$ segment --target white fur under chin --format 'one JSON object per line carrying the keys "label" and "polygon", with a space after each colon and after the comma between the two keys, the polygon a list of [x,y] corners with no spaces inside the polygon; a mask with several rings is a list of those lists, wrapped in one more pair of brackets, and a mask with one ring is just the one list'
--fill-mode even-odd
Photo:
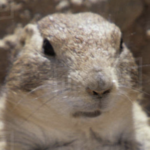
{"label": "white fur under chin", "polygon": [[[61,147],[60,150],[70,150],[70,148],[82,150],[83,149],[90,150],[94,149],[95,150],[99,149],[106,150],[126,150],[123,146],[119,146],[118,140],[137,143],[138,147],[137,149],[133,148],[131,150],[150,150],[150,143],[147,141],[150,141],[150,127],[148,126],[148,122],[147,117],[140,107],[137,103],[122,99],[122,100],[118,101],[115,106],[108,111],[104,111],[100,116],[91,118],[85,117],[73,118],[72,116],[62,115],[56,111],[53,107],[46,107],[44,106],[36,112],[31,116],[26,119],[28,120],[19,119],[12,121],[16,121],[13,127],[11,124],[6,127],[10,128],[11,133],[15,139],[11,141],[19,140],[23,138],[25,143],[33,144],[38,142],[39,145],[43,143],[47,143],[50,145],[55,143],[72,141],[71,146]],[[5,147],[7,145],[5,142],[1,142],[1,147]],[[19,131],[26,135],[18,135]],[[24,138],[28,134],[28,139]],[[14,150],[23,150],[21,149],[17,148]],[[1,150],[6,150],[5,148],[1,148]],[[3,131],[4,126],[1,126]],[[21,112],[26,111],[25,109]]]}

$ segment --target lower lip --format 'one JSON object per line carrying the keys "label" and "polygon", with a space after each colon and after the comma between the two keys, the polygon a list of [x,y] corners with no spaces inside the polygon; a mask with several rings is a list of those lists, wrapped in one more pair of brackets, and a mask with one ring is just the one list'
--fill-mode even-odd
{"label": "lower lip", "polygon": [[84,117],[91,118],[98,117],[100,114],[101,116],[101,114],[100,110],[95,110],[97,111],[89,112],[83,112],[79,111],[73,114],[73,117],[77,118],[80,117]]}

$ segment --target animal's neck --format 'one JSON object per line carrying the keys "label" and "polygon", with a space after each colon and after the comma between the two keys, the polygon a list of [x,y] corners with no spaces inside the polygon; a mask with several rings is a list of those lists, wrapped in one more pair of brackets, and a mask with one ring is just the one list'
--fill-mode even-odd
{"label": "animal's neck", "polygon": [[81,122],[78,122],[78,128],[80,128],[84,130],[88,130],[91,129],[95,131],[101,136],[105,138],[110,140],[112,139],[116,139],[116,137],[120,138],[119,136],[123,135],[124,133],[124,136],[130,136],[131,137],[134,131],[134,126],[133,109],[133,105],[135,104],[128,101],[121,101],[117,103],[115,107],[114,107],[109,111],[104,112],[98,117],[90,119],[80,119]]}
{"label": "animal's neck", "polygon": [[[147,141],[145,134],[146,133],[150,134],[149,132],[150,132],[147,122],[147,120],[146,116],[136,102],[132,102],[127,100],[120,100],[109,111],[103,112],[100,116],[93,118],[75,118],[71,117],[69,118],[57,113],[53,112],[51,108],[46,109],[46,107],[42,107],[40,113],[45,114],[43,117],[38,113],[38,110],[33,116],[29,117],[26,123],[21,124],[21,129],[23,125],[28,131],[28,133],[33,132],[33,129],[39,127],[35,133],[37,137],[38,136],[43,132],[48,135],[46,136],[55,140],[60,139],[64,139],[64,133],[66,133],[74,139],[76,137],[82,140],[92,139],[95,138],[95,140],[101,139],[105,142],[106,141],[108,141],[113,144],[118,143],[121,139],[121,142],[127,142],[125,141],[132,143],[136,142],[139,143],[144,140]],[[49,111],[48,115],[46,115],[47,111]],[[150,145],[146,145],[147,143],[144,144],[148,147]],[[42,120],[38,120],[42,118],[44,118]],[[23,111],[22,109],[19,111]],[[20,121],[19,124],[17,125],[20,125]],[[68,140],[70,139],[65,139]],[[36,123],[36,127],[35,126]]]}

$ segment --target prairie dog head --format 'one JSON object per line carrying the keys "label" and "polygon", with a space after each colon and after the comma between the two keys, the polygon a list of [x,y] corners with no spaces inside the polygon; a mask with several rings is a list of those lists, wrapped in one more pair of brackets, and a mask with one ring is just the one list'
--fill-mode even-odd
{"label": "prairie dog head", "polygon": [[[123,100],[132,101],[137,99],[136,92],[138,89],[138,77],[137,68],[133,57],[131,53],[122,42],[122,36],[119,28],[98,15],[90,13],[81,13],[79,14],[56,14],[48,16],[41,20],[35,25],[29,25],[25,27],[22,41],[25,43],[19,53],[10,71],[6,81],[9,91],[15,98],[14,102],[19,104],[22,107],[26,107],[30,111],[34,109],[42,112],[46,114],[53,110],[53,112],[66,116],[81,117],[94,117],[99,116],[101,112],[109,110],[117,103]],[[18,94],[20,98],[17,98]]]}

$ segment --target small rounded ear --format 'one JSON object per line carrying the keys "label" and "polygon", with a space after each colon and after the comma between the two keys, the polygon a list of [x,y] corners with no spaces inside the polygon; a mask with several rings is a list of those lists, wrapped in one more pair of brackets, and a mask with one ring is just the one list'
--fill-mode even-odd
{"label": "small rounded ear", "polygon": [[[6,63],[4,64],[8,63],[6,64],[12,64],[14,61],[16,57],[22,48],[22,44],[20,42],[20,38],[22,34],[23,30],[22,26],[19,23],[16,27],[16,28],[13,34],[6,35],[3,39],[0,39],[0,56],[1,64]],[[0,65],[0,67],[2,67],[5,65]],[[3,61],[5,62],[2,62]]]}
{"label": "small rounded ear", "polygon": [[68,19],[72,17],[72,16],[67,15],[63,14],[55,14],[47,16],[42,19],[38,21],[37,25],[40,32],[43,38],[45,39],[45,38],[54,43],[53,44],[53,45],[57,42],[56,46],[57,45],[59,44],[57,43],[63,44],[67,37],[68,37],[69,31],[68,33],[69,28],[66,23],[66,21],[69,25]]}
{"label": "small rounded ear", "polygon": [[[33,51],[37,51],[42,52],[43,39],[37,27],[37,25],[29,24],[24,28],[24,29],[21,39],[22,42],[24,42],[24,46],[26,47],[30,47],[31,44]],[[23,48],[27,50],[29,49],[27,48]]]}

